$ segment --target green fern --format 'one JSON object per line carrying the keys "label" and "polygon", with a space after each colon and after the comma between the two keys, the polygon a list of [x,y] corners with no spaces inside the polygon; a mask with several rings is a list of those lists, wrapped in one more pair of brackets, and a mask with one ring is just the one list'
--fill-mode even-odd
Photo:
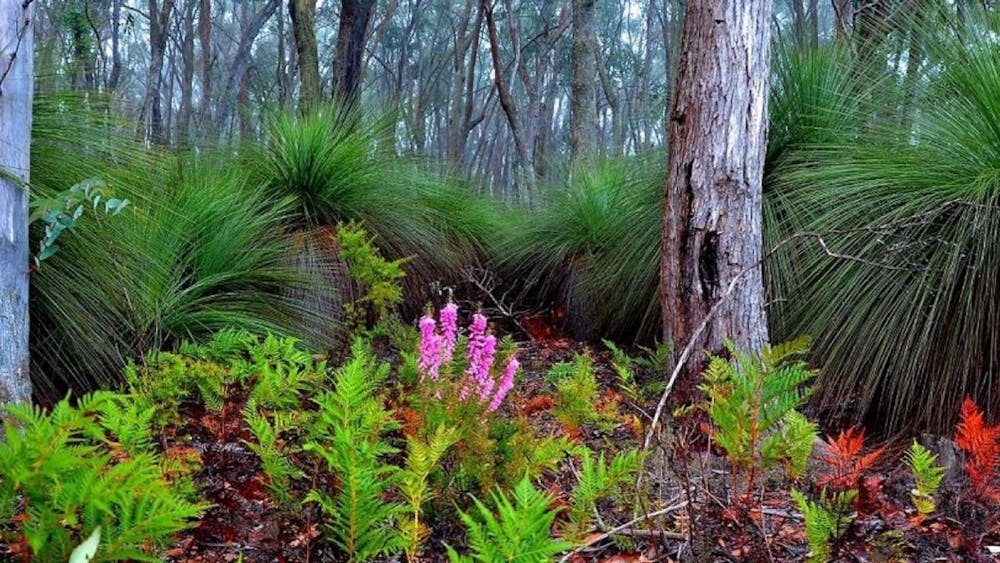
{"label": "green fern", "polygon": [[814,563],[825,563],[832,560],[834,551],[834,543],[841,538],[852,518],[849,509],[858,491],[853,490],[839,492],[831,496],[827,496],[827,490],[823,490],[819,501],[810,501],[798,490],[793,489],[789,492],[804,515],[806,538],[811,552],[807,561]]}
{"label": "green fern", "polygon": [[640,452],[636,450],[620,452],[606,463],[603,451],[596,460],[590,452],[585,450],[582,457],[579,480],[572,494],[572,503],[569,511],[567,524],[563,529],[563,536],[571,542],[580,543],[591,529],[597,502],[600,498],[614,495],[621,486],[634,481],[636,473],[641,469],[642,459]]}
{"label": "green fern", "polygon": [[925,447],[914,441],[907,455],[907,463],[914,475],[915,484],[911,494],[911,499],[919,515],[924,516],[931,514],[936,508],[934,497],[938,491],[944,476],[944,469],[936,464],[937,456]]}
{"label": "green fern", "polygon": [[752,486],[756,474],[781,462],[794,474],[801,474],[815,438],[815,428],[800,416],[790,415],[812,392],[802,386],[815,375],[800,361],[788,361],[791,357],[804,354],[808,346],[808,338],[800,339],[773,347],[765,347],[759,356],[741,353],[728,342],[727,347],[734,360],[728,361],[719,357],[712,357],[704,376],[705,383],[699,387],[709,398],[703,406],[714,426],[712,439],[723,449],[736,469],[744,474],[748,488]]}
{"label": "green fern", "polygon": [[448,449],[458,441],[461,436],[454,427],[439,426],[426,440],[410,437],[408,441],[406,468],[400,473],[399,488],[407,504],[407,518],[400,523],[400,529],[406,542],[405,549],[408,561],[414,561],[420,552],[421,544],[430,531],[422,519],[423,504],[433,497],[433,492],[428,483],[428,479]]}
{"label": "green fern", "polygon": [[278,500],[285,502],[291,501],[290,487],[292,480],[302,478],[304,473],[291,462],[290,456],[294,453],[294,448],[278,446],[278,436],[283,432],[293,427],[293,415],[282,412],[272,413],[273,422],[259,410],[255,402],[251,398],[243,411],[243,417],[256,439],[256,443],[244,440],[245,444],[260,458],[263,470],[269,480],[269,488]]}
{"label": "green fern", "polygon": [[[159,561],[158,551],[171,544],[173,535],[186,527],[207,506],[190,502],[167,482],[157,456],[149,452],[112,453],[112,445],[117,443],[107,427],[122,429],[129,426],[120,420],[103,425],[101,413],[109,412],[124,398],[113,393],[101,392],[80,398],[75,408],[66,400],[57,403],[49,414],[31,405],[10,405],[6,410],[17,422],[5,425],[5,438],[0,443],[0,503],[0,520],[17,523],[15,528],[28,545],[36,561],[63,561],[84,538],[98,527],[102,529],[97,561],[126,560]],[[139,436],[139,431],[130,429],[132,437]]]}
{"label": "green fern", "polygon": [[385,434],[398,427],[390,412],[384,409],[377,390],[388,374],[388,365],[377,365],[370,352],[359,342],[352,347],[352,359],[336,372],[334,390],[322,394],[315,399],[319,409],[317,421],[311,432],[312,440],[304,446],[304,450],[317,454],[338,477],[339,487],[332,494],[318,490],[311,491],[305,500],[317,503],[330,520],[326,526],[332,541],[345,552],[351,561],[362,561],[402,549],[404,542],[396,527],[396,522],[402,511],[402,506],[385,501],[384,496],[399,480],[399,468],[383,462],[384,457],[397,451],[384,441]]}
{"label": "green fern", "polygon": [[549,508],[551,499],[534,488],[526,476],[514,489],[510,498],[499,489],[492,494],[493,503],[496,507],[496,514],[479,500],[473,497],[477,516],[461,512],[461,518],[467,529],[469,547],[472,551],[471,556],[460,555],[450,546],[446,547],[451,563],[473,561],[488,563],[506,562],[515,563],[537,563],[550,562],[555,555],[573,547],[568,541],[551,539],[550,532],[558,511]]}

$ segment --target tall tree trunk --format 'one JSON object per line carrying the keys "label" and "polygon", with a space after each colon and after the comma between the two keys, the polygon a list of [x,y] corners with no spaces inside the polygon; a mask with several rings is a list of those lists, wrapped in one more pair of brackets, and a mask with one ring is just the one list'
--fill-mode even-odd
{"label": "tall tree trunk", "polygon": [[361,70],[366,38],[376,4],[376,0],[341,0],[341,10],[336,50],[334,62],[333,89],[334,96],[349,103],[356,101],[362,78]]}
{"label": "tall tree trunk", "polygon": [[595,151],[597,127],[597,113],[595,89],[595,76],[597,72],[595,18],[595,0],[572,0],[572,31],[570,95],[570,160],[572,168],[592,158]]}
{"label": "tall tree trunk", "polygon": [[[717,352],[723,349],[723,339],[730,339],[741,349],[757,350],[768,340],[760,259],[762,255],[762,183],[768,116],[772,0],[690,0],[684,27],[675,98],[670,118],[668,179],[665,189],[661,283],[664,338],[679,347],[687,345],[714,305],[724,298],[693,349]],[[701,356],[695,354],[686,366],[689,373],[700,368]]]}
{"label": "tall tree trunk", "polygon": [[112,26],[111,36],[112,48],[112,66],[107,84],[106,85],[109,91],[115,91],[119,85],[122,67],[122,63],[120,49],[120,25],[122,0],[112,0],[111,24]]}
{"label": "tall tree trunk", "polygon": [[161,7],[157,0],[148,0],[150,23],[150,63],[147,88],[142,114],[143,136],[148,138],[153,144],[163,144],[165,140],[161,110],[161,92],[163,81],[162,73],[167,41],[169,20],[174,4],[174,0],[164,0]]}
{"label": "tall tree trunk", "polygon": [[31,401],[28,337],[29,330],[28,293],[29,288],[28,217],[28,186],[33,85],[33,55],[34,3],[21,0],[0,0],[0,407],[6,404]]}
{"label": "tall tree trunk", "polygon": [[281,0],[268,0],[244,25],[230,71],[226,87],[225,94],[220,102],[217,117],[217,126],[221,134],[232,114],[234,102],[238,102],[242,83],[251,62],[251,53],[253,45],[262,28],[274,14],[281,4]]}
{"label": "tall tree trunk", "polygon": [[518,157],[517,161],[524,174],[526,181],[530,183],[534,181],[535,175],[534,149],[526,132],[517,106],[504,75],[505,67],[502,61],[499,40],[499,35],[494,15],[494,9],[492,0],[481,0],[486,21],[493,67],[494,80],[501,105],[513,136]]}
{"label": "tall tree trunk", "polygon": [[194,18],[194,2],[185,2],[182,24],[181,51],[181,62],[182,66],[180,83],[181,95],[179,113],[177,123],[177,133],[176,140],[179,146],[187,146],[191,138],[191,123],[193,115],[193,86],[195,70],[195,60],[194,47],[195,41]]}
{"label": "tall tree trunk", "polygon": [[300,106],[305,109],[313,106],[321,100],[321,85],[319,72],[318,55],[314,21],[315,17],[316,0],[289,0],[289,11],[297,55],[300,83]]}
{"label": "tall tree trunk", "polygon": [[213,50],[212,45],[211,0],[200,0],[199,15],[199,39],[201,50],[201,96],[199,104],[200,122],[199,133],[202,137],[206,136],[208,126],[212,121],[211,103],[212,91],[212,78]]}

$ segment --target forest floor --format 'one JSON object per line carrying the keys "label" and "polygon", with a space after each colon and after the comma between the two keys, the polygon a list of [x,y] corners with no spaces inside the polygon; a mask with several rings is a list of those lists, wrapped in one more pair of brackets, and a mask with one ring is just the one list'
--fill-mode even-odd
{"label": "forest floor", "polygon": [[[742,494],[723,455],[710,444],[705,417],[696,413],[678,418],[667,416],[661,440],[652,445],[643,478],[649,506],[598,505],[600,529],[587,538],[587,545],[561,559],[570,563],[628,563],[662,561],[804,561],[810,556],[802,512],[788,492],[793,488],[810,491],[810,481],[791,483],[777,475],[765,475],[755,495]],[[286,562],[337,561],[331,546],[323,541],[322,517],[316,505],[281,502],[272,496],[259,459],[243,442],[254,439],[240,412],[246,399],[234,398],[219,414],[194,405],[183,408],[183,423],[170,429],[161,442],[168,456],[197,456],[202,466],[194,481],[213,506],[168,552],[169,561],[212,562]],[[901,458],[907,443],[889,443],[878,461],[867,469],[855,508],[836,525],[841,535],[832,542],[832,561],[1000,561],[1000,556],[990,554],[990,546],[1000,546],[1000,514],[968,501],[962,492],[961,468],[953,460],[940,493],[939,510],[927,518],[916,516],[910,497],[913,480]],[[550,331],[535,341],[518,344],[522,366],[517,401],[504,407],[529,417],[535,424],[554,428],[600,452],[641,447],[658,396],[639,404],[620,395],[610,352],[589,348],[605,408],[613,408],[618,419],[611,425],[565,428],[549,413],[553,401],[544,392],[543,377],[552,364],[571,360],[588,347]],[[421,561],[448,561],[442,545],[463,546],[464,529],[442,529],[438,525],[426,542]],[[567,498],[576,479],[571,461],[542,483],[557,505]],[[679,384],[671,398],[675,406],[701,400],[694,383]],[[302,498],[314,483],[300,483],[292,497]],[[316,466],[313,480],[331,478]],[[656,511],[661,517],[632,519]],[[604,534],[613,527],[617,534]],[[657,376],[647,372],[647,381]]]}

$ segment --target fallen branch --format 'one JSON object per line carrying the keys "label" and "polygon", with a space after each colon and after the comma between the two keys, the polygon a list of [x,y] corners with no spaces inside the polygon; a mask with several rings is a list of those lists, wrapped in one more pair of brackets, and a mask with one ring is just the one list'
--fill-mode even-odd
{"label": "fallen branch", "polygon": [[572,555],[581,551],[597,543],[614,535],[626,535],[638,537],[659,537],[668,539],[683,540],[689,539],[687,535],[670,532],[652,532],[644,530],[633,529],[632,526],[644,520],[670,513],[685,507],[688,505],[688,501],[684,501],[671,506],[636,518],[619,526],[610,529],[598,535],[591,538],[585,543],[570,551],[560,559],[559,563],[564,563],[568,562]]}

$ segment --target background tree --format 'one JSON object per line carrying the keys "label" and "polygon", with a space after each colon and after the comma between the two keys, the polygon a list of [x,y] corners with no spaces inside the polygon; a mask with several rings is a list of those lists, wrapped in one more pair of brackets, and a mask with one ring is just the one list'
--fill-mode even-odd
{"label": "background tree", "polygon": [[33,65],[34,1],[0,0],[0,224],[4,225],[0,231],[0,406],[8,403],[29,401],[31,397],[29,374],[29,326],[28,303],[29,275],[28,230],[28,193],[33,85]]}
{"label": "background tree", "polygon": [[[767,137],[772,3],[768,0],[742,1],[691,0],[685,20],[674,105],[670,113],[668,178],[666,183],[661,274],[661,297],[664,339],[684,347],[719,299],[726,297],[693,349],[721,351],[724,337],[732,340],[739,349],[759,349],[767,340],[763,278],[758,262],[762,255],[762,184]],[[689,365],[695,369],[702,359],[694,354]],[[740,277],[731,295],[727,295],[730,285]]]}

